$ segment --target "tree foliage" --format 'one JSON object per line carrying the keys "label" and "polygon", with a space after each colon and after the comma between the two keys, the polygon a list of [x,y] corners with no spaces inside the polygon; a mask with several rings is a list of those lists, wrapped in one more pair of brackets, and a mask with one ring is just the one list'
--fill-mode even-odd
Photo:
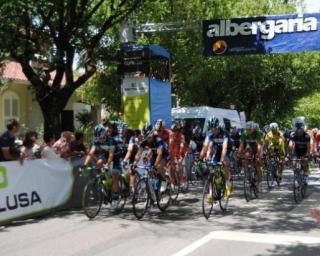
{"label": "tree foliage", "polygon": [[[182,31],[171,33],[144,34],[139,41],[145,43],[157,42],[169,50],[173,57],[173,83],[182,105],[187,106],[205,105],[229,108],[233,103],[239,111],[245,111],[248,118],[257,120],[262,123],[273,121],[283,122],[287,116],[292,114],[294,105],[299,98],[308,94],[320,86],[319,72],[320,68],[320,54],[315,52],[307,53],[272,55],[260,55],[206,58],[202,54],[202,30],[184,30],[182,25]],[[258,16],[272,14],[294,13],[296,6],[302,1],[261,0],[263,1],[245,0],[191,1],[166,1],[156,1],[146,4],[145,9],[157,11],[144,13],[142,10],[136,17],[135,23],[179,21],[190,22],[196,20],[245,16]]]}
{"label": "tree foliage", "polygon": [[[320,99],[320,93],[319,91],[316,93],[314,93],[304,97],[298,100],[298,101],[294,108],[293,115],[294,116],[305,116],[307,120],[308,126],[309,127],[311,128],[316,127],[320,127],[320,120],[319,116],[320,110],[320,103],[319,105]],[[291,120],[288,120],[288,124],[289,122]]]}
{"label": "tree foliage", "polygon": [[[51,129],[59,131],[60,125],[60,113],[64,108],[73,92],[88,80],[95,73],[97,64],[103,55],[104,60],[111,61],[115,59],[114,40],[113,28],[120,22],[128,17],[138,6],[143,0],[21,0],[7,0],[0,3],[0,37],[4,39],[0,41],[0,51],[5,53],[21,64],[24,73],[30,82],[36,98],[40,105],[44,117],[46,130]],[[76,63],[82,68],[79,76],[75,76],[74,69]]]}

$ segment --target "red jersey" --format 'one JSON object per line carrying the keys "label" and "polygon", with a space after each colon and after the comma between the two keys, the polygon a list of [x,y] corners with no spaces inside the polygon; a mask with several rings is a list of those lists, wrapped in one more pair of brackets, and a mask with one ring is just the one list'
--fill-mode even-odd
{"label": "red jersey", "polygon": [[170,154],[174,157],[178,157],[183,156],[183,155],[185,152],[184,147],[181,146],[181,144],[185,144],[185,136],[181,133],[177,134],[173,133],[171,133],[170,138]]}
{"label": "red jersey", "polygon": [[173,133],[168,129],[164,129],[160,131],[157,131],[157,135],[168,145],[169,145],[170,135]]}

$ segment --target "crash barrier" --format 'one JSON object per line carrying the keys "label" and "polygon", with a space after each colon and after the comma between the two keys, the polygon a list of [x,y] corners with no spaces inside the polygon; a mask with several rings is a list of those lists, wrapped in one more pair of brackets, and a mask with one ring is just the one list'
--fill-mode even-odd
{"label": "crash barrier", "polygon": [[33,217],[49,213],[56,210],[73,208],[81,206],[81,196],[83,188],[87,181],[87,177],[79,176],[77,167],[83,163],[83,159],[78,159],[69,161],[62,159],[45,159],[27,160],[21,165],[18,161],[0,162],[0,224],[7,223],[13,220]]}

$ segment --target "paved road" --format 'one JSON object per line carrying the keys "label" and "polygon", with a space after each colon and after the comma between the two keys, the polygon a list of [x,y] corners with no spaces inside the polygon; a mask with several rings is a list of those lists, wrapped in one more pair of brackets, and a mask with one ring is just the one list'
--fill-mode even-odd
{"label": "paved road", "polygon": [[320,229],[316,229],[316,222],[308,216],[308,208],[313,207],[320,207],[320,170],[315,170],[310,176],[308,197],[299,205],[294,204],[291,187],[292,176],[290,171],[286,171],[283,182],[281,187],[270,191],[264,190],[260,198],[247,203],[243,198],[240,181],[235,182],[236,186],[232,199],[230,200],[228,212],[223,215],[217,206],[212,216],[208,221],[203,218],[201,211],[201,186],[194,186],[188,194],[180,195],[176,204],[171,206],[165,213],[160,213],[156,207],[140,221],[136,220],[129,205],[125,209],[120,215],[114,215],[108,208],[104,209],[96,219],[89,221],[80,211],[64,212],[42,218],[16,222],[7,227],[0,227],[0,237],[1,255],[20,255],[24,256],[35,255],[118,255],[153,255],[173,255],[177,256],[190,255],[218,255],[281,256],[320,255]]}

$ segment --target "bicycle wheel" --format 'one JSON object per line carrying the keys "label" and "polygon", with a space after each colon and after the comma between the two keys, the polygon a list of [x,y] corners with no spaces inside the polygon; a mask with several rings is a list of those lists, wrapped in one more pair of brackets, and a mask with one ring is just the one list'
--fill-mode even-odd
{"label": "bicycle wheel", "polygon": [[299,172],[301,171],[296,171],[298,172],[294,174],[293,185],[293,191],[294,201],[297,203],[301,202],[302,198],[301,185],[302,187],[302,182]]}
{"label": "bicycle wheel", "polygon": [[102,190],[103,192],[103,186],[99,179],[93,179],[88,182],[89,183],[85,186],[82,199],[82,204],[84,212],[89,219],[92,219],[97,216],[100,211],[102,204],[104,196]]}
{"label": "bicycle wheel", "polygon": [[268,188],[271,189],[273,187],[274,181],[275,175],[274,177],[275,170],[274,172],[274,167],[272,163],[269,163],[267,166],[267,170],[266,175]]}
{"label": "bicycle wheel", "polygon": [[121,176],[119,176],[119,186],[120,192],[119,190],[118,207],[114,210],[119,213],[120,213],[123,209],[126,203],[127,197],[129,192],[129,188],[126,184],[123,177]]}
{"label": "bicycle wheel", "polygon": [[139,180],[135,187],[135,191],[134,191],[132,203],[133,205],[133,212],[137,219],[142,219],[145,214],[148,208],[150,202],[150,197],[148,192],[147,179],[144,178]]}
{"label": "bicycle wheel", "polygon": [[202,211],[205,218],[207,219],[209,218],[213,208],[213,203],[215,196],[213,189],[213,180],[211,174],[210,176],[205,183],[203,191],[202,200]]}
{"label": "bicycle wheel", "polygon": [[307,184],[305,174],[303,173],[301,177],[302,181],[301,190],[301,195],[302,199],[306,197],[307,193]]}
{"label": "bicycle wheel", "polygon": [[247,169],[244,170],[244,186],[243,184],[244,191],[244,195],[247,202],[248,202],[252,199],[252,195],[253,191],[252,184],[251,170],[247,168]]}
{"label": "bicycle wheel", "polygon": [[170,196],[172,201],[176,201],[178,197],[180,190],[180,184],[178,174],[176,170],[174,170],[173,173],[173,182],[174,183],[170,182]]}
{"label": "bicycle wheel", "polygon": [[279,164],[276,164],[276,168],[275,172],[274,176],[275,174],[275,179],[278,186],[279,188],[282,180],[282,176]]}
{"label": "bicycle wheel", "polygon": [[[217,183],[215,186],[217,187],[217,197],[219,201],[219,204],[221,211],[225,212],[226,211],[228,206],[229,200],[230,197],[226,195],[226,182],[224,177],[222,173],[222,182],[218,187]],[[233,184],[232,185],[233,187]]]}
{"label": "bicycle wheel", "polygon": [[259,194],[259,190],[258,185],[260,188],[262,192],[262,184],[263,186],[262,179],[259,183],[258,180],[258,174],[256,168],[252,167],[253,169],[251,171],[251,191],[254,193],[252,194],[254,199],[258,198]]}
{"label": "bicycle wheel", "polygon": [[165,178],[165,179],[161,181],[160,188],[158,191],[157,196],[157,204],[158,208],[162,211],[165,211],[168,207],[171,201],[171,191],[168,185],[168,178]]}

